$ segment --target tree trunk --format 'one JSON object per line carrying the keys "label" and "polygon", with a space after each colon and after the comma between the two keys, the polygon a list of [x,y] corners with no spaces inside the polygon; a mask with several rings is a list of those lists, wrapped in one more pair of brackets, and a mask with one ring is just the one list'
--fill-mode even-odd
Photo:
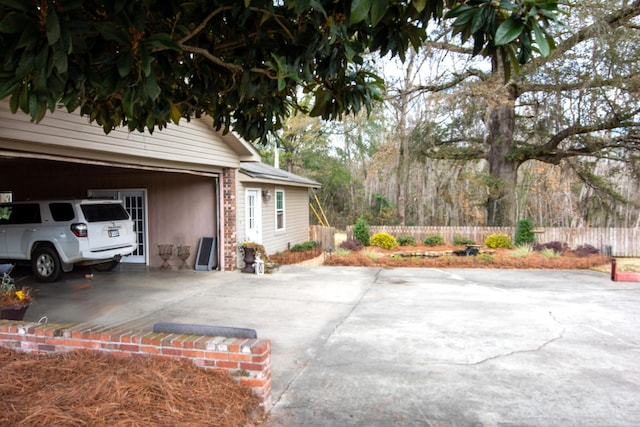
{"label": "tree trunk", "polygon": [[490,179],[487,186],[488,190],[487,206],[487,226],[513,226],[515,222],[515,192],[517,180],[517,170],[522,161],[512,159],[508,155],[513,145],[515,122],[515,101],[511,98],[491,107],[489,111],[487,121],[489,149],[488,158]]}

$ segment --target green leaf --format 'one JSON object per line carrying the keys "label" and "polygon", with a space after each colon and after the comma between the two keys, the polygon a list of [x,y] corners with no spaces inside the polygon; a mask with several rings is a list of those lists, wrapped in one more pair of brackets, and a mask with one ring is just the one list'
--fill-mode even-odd
{"label": "green leaf", "polygon": [[68,68],[68,58],[66,53],[61,47],[59,42],[58,45],[53,52],[53,66],[57,69],[58,73],[65,73]]}
{"label": "green leaf", "polygon": [[277,88],[278,86],[278,91],[280,91],[284,90],[286,86],[286,82],[284,78],[281,75],[280,77],[279,75],[277,84],[278,82]]}
{"label": "green leaf", "polygon": [[129,44],[128,34],[120,28],[110,23],[99,23],[94,26],[106,40],[114,41],[123,44]]}
{"label": "green leaf", "polygon": [[368,15],[372,5],[370,0],[353,0],[351,4],[350,19],[350,25],[356,24],[365,20]]}
{"label": "green leaf", "polygon": [[0,33],[11,34],[16,34],[21,32],[26,26],[27,21],[24,15],[19,14],[15,12],[10,12],[12,13],[8,13],[0,23]]}
{"label": "green leaf", "polygon": [[388,4],[387,0],[372,0],[371,11],[371,23],[374,27],[379,24],[386,12]]}
{"label": "green leaf", "polygon": [[539,48],[540,54],[545,57],[549,56],[551,49],[551,47],[548,41],[544,32],[537,23],[534,23],[533,26],[534,37]]}
{"label": "green leaf", "polygon": [[509,18],[500,24],[496,32],[494,44],[498,46],[505,45],[511,42],[517,38],[523,32],[524,26],[522,22],[513,18]]}
{"label": "green leaf", "polygon": [[121,52],[120,56],[118,60],[117,66],[120,77],[125,77],[130,73],[133,63],[133,59],[129,51]]}
{"label": "green leaf", "polygon": [[60,25],[57,14],[53,8],[49,8],[48,11],[45,24],[48,42],[50,46],[54,45],[60,37]]}
{"label": "green leaf", "polygon": [[165,33],[156,33],[144,40],[144,44],[152,48],[166,48],[171,49],[177,51],[181,51],[181,47],[175,42],[169,34]]}
{"label": "green leaf", "polygon": [[418,12],[422,12],[425,9],[426,5],[426,0],[415,0],[411,2],[414,7]]}
{"label": "green leaf", "polygon": [[31,3],[23,0],[0,0],[0,5],[8,6],[8,7],[19,10],[23,12],[32,12],[31,7],[32,7]]}
{"label": "green leaf", "polygon": [[182,116],[182,115],[178,107],[170,100],[169,101],[170,110],[170,114],[171,120],[175,123],[173,124],[179,125],[179,122]]}

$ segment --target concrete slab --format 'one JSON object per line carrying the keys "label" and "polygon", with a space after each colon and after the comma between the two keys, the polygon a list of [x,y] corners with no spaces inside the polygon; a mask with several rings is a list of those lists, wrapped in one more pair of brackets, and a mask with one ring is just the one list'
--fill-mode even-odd
{"label": "concrete slab", "polygon": [[252,328],[273,343],[273,408],[268,426],[558,426],[636,426],[640,417],[640,289],[636,283],[611,282],[609,275],[588,271],[385,269],[337,267],[283,266],[276,274],[259,276],[234,272],[168,271],[139,269],[123,266],[119,272],[95,273],[90,281],[82,270],[66,276],[62,283],[35,284],[37,303],[29,309],[26,320],[37,320],[46,315],[50,322],[103,322],[109,324],[133,322],[150,327],[156,322],[163,321]]}

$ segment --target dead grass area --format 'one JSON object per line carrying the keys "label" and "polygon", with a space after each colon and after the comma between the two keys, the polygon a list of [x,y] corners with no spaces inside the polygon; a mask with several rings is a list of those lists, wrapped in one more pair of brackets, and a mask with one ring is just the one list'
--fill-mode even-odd
{"label": "dead grass area", "polygon": [[262,416],[262,409],[249,388],[242,386],[226,375],[201,369],[190,363],[146,358],[134,359],[118,358],[86,352],[78,352],[49,355],[27,354],[0,348],[0,426],[145,426],[244,426],[256,424]]}
{"label": "dead grass area", "polygon": [[[516,257],[514,250],[498,249],[483,252],[476,256],[456,256],[451,251],[465,248],[446,245],[433,247],[421,246],[409,246],[399,247],[394,250],[387,250],[376,247],[367,247],[360,251],[351,253],[345,256],[335,255],[325,258],[324,265],[345,266],[372,266],[395,267],[448,268],[492,268],[515,269],[589,269],[598,266],[610,265],[610,258],[600,254],[581,257],[576,256],[573,252],[568,251],[561,255],[553,258],[547,258],[538,252],[534,252],[524,257]],[[427,252],[442,254],[439,256],[428,257],[415,255]],[[406,256],[397,256],[398,252],[403,252]]]}

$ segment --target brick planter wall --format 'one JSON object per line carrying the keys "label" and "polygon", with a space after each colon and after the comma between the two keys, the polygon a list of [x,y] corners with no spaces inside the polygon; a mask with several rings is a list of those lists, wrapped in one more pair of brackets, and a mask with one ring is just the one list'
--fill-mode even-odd
{"label": "brick planter wall", "polygon": [[251,388],[260,401],[264,409],[268,411],[271,407],[271,344],[269,340],[232,338],[135,331],[125,327],[110,327],[85,324],[42,324],[4,320],[0,320],[0,346],[19,351],[30,353],[65,352],[81,350],[98,352],[116,357],[150,357],[177,360],[189,360],[201,368],[223,371],[242,384]]}

